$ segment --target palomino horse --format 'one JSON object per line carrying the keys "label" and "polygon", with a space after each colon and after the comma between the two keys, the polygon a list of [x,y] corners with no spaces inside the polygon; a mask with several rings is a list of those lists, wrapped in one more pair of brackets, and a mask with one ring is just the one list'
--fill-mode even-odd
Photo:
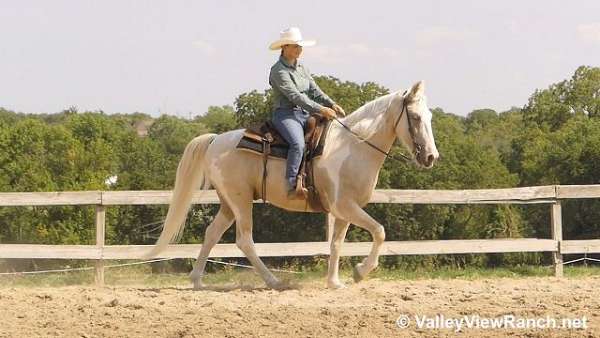
{"label": "palomino horse", "polygon": [[[328,133],[323,153],[314,163],[315,184],[324,205],[335,218],[334,229],[331,243],[327,282],[328,288],[343,288],[338,272],[340,249],[350,223],[354,224],[369,231],[373,239],[372,247],[368,256],[354,268],[354,280],[359,281],[377,266],[380,250],[385,238],[384,227],[361,209],[368,203],[377,182],[379,171],[396,137],[413,153],[416,164],[430,169],[439,155],[434,140],[431,124],[432,115],[426,103],[423,82],[419,82],[406,92],[397,92],[380,97],[366,104],[340,121],[352,131],[350,132],[334,121]],[[212,186],[216,190],[220,200],[220,208],[212,223],[207,227],[203,245],[190,277],[196,289],[203,287],[202,280],[207,259],[211,250],[228,228],[236,221],[236,244],[270,288],[277,288],[282,285],[257,255],[252,236],[252,217],[253,199],[261,198],[263,166],[261,156],[235,148],[243,135],[243,130],[234,130],[219,135],[207,134],[194,138],[187,146],[178,167],[172,199],[162,232],[155,246],[147,257],[156,257],[171,241],[176,241],[183,229],[194,191],[199,188],[206,189]],[[281,208],[294,211],[306,211],[305,201],[287,199],[288,184],[284,176],[286,161],[279,159],[273,159],[268,162],[267,195],[271,203]]]}

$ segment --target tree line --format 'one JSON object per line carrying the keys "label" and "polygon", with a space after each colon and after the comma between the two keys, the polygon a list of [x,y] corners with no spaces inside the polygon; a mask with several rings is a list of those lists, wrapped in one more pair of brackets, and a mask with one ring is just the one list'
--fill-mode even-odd
{"label": "tree line", "polygon": [[[233,106],[211,106],[207,113],[190,119],[167,115],[156,118],[144,113],[124,114],[107,114],[101,111],[79,112],[75,106],[55,114],[23,114],[0,108],[0,192],[100,190],[168,190],[172,188],[178,162],[185,146],[193,137],[207,132],[220,133],[267,119],[271,114],[272,95],[270,90],[255,90],[238,95]],[[432,109],[434,133],[441,159],[432,170],[420,170],[410,164],[386,161],[380,173],[377,189],[460,189],[499,188],[556,184],[597,184],[600,171],[600,68],[580,66],[570,78],[535,91],[523,106],[500,112],[489,109],[477,109],[463,117],[437,108]],[[547,206],[477,205],[374,205],[367,206],[368,211],[385,226],[388,240],[482,239],[488,238],[549,237],[549,212]],[[93,207],[79,206],[42,207],[0,207],[0,243],[94,244]],[[321,241],[325,236],[324,215],[285,212],[269,205],[256,205],[254,215],[255,242]],[[167,206],[118,206],[107,209],[107,244],[153,244],[160,231],[161,221],[166,214]],[[442,264],[492,266],[503,264],[539,264],[548,258],[541,254],[493,254],[413,257],[384,257],[382,264],[389,266],[413,264],[438,266]],[[315,76],[316,81],[324,91],[350,113],[365,103],[389,92],[388,88],[372,82],[359,84],[329,76]],[[600,200],[570,200],[563,205],[565,239],[600,238]],[[201,244],[205,229],[216,213],[216,206],[195,206],[190,212],[182,242]],[[370,240],[369,233],[351,226],[347,241]],[[224,236],[225,242],[234,242],[235,231],[231,229]],[[392,152],[403,151],[397,144]],[[290,260],[283,258],[272,261],[282,262]]]}

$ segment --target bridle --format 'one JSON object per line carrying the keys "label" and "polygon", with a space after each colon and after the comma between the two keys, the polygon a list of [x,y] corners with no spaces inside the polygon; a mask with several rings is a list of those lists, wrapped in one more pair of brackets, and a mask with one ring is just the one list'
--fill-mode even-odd
{"label": "bridle", "polygon": [[[394,133],[403,115],[406,109],[407,120],[409,132],[413,146],[413,154],[415,158],[419,156],[424,146],[416,141],[415,134],[411,120],[408,110],[406,97],[407,91],[403,93],[403,101],[402,109],[394,124]],[[369,141],[365,139],[353,131],[346,125],[336,117],[333,118],[343,127],[353,135],[377,151],[383,154],[388,158],[398,161],[412,161],[412,158],[404,154],[400,153],[399,156],[402,158],[398,158],[383,150]]]}

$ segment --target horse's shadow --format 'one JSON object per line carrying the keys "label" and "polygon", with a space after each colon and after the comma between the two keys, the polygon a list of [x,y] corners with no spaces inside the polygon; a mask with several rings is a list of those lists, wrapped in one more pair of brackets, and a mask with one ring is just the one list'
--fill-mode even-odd
{"label": "horse's shadow", "polygon": [[282,292],[292,290],[300,290],[301,286],[297,283],[286,283],[281,286],[276,288],[271,288],[264,286],[258,286],[250,284],[235,284],[213,285],[206,285],[200,288],[186,287],[166,287],[144,288],[138,288],[135,290],[142,292],[154,292],[158,293],[164,290],[170,290],[192,292],[212,291],[213,292],[238,292],[277,291]]}

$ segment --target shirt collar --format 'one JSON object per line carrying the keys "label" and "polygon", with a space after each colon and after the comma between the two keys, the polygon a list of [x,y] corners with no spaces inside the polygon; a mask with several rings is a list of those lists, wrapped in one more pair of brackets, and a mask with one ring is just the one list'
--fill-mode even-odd
{"label": "shirt collar", "polygon": [[296,67],[298,66],[298,62],[297,60],[295,65],[289,64],[285,58],[284,58],[281,54],[279,59],[281,63],[285,66],[289,68],[296,69]]}

